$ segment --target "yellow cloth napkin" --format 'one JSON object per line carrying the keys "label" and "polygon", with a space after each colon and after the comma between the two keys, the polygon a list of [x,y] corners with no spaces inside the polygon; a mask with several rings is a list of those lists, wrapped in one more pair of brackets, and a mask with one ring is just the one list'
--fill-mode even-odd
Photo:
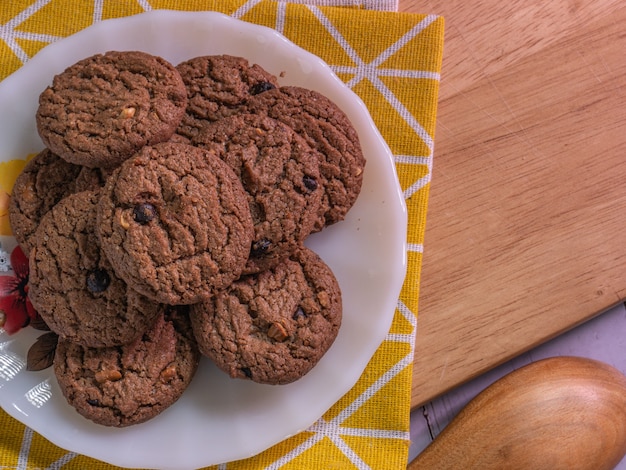
{"label": "yellow cloth napkin", "polygon": [[[408,270],[391,329],[357,384],[309,429],[270,448],[253,458],[212,467],[219,470],[268,468],[297,469],[359,468],[384,469],[406,468],[408,452],[412,365],[416,327],[423,236],[432,163],[439,79],[443,45],[443,18],[433,16],[368,10],[366,6],[377,2],[343,2],[357,8],[345,8],[259,1],[153,0],[120,1],[102,0],[76,2],[72,0],[11,0],[0,7],[0,79],[5,78],[47,44],[85,28],[96,21],[140,13],[148,9],[213,10],[277,29],[292,41],[322,58],[363,100],[395,156],[400,183],[408,205]],[[111,469],[115,467],[55,446],[0,410],[0,468]],[[5,184],[10,175],[1,175],[0,185]],[[10,187],[0,189],[10,194]]]}

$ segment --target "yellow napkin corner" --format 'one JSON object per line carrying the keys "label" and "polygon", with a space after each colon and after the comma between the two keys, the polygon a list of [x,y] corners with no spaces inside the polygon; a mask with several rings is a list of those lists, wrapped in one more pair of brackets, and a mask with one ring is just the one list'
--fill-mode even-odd
{"label": "yellow napkin corner", "polygon": [[[0,39],[0,78],[5,78],[47,44],[85,28],[97,21],[140,13],[149,9],[212,10],[276,29],[296,44],[321,57],[350,88],[362,98],[395,157],[399,180],[407,203],[409,219],[408,235],[407,275],[397,306],[391,329],[357,384],[309,429],[272,447],[252,458],[209,468],[220,470],[269,468],[292,469],[397,469],[406,468],[410,441],[409,428],[412,366],[417,317],[422,248],[434,145],[434,136],[443,46],[444,19],[436,16],[261,1],[143,0],[132,1],[14,0],[0,9],[0,23],[6,31]],[[0,467],[7,468],[112,469],[116,467],[58,448],[0,410]]]}

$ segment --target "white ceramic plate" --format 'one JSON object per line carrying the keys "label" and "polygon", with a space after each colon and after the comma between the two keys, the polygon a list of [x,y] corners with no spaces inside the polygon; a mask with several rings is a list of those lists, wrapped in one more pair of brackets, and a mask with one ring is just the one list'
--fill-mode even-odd
{"label": "white ceramic plate", "polygon": [[[25,370],[25,358],[28,349],[40,332],[27,328],[10,337],[0,328],[0,404],[4,410],[60,447],[124,467],[175,468],[195,468],[252,456],[311,425],[354,385],[389,330],[406,269],[406,208],[398,183],[392,155],[360,99],[343,84],[323,61],[298,47],[273,30],[247,23],[213,12],[177,12],[160,10],[126,18],[104,21],[45,48],[17,72],[0,83],[0,162],[20,158],[43,148],[36,131],[34,118],[39,94],[51,81],[52,77],[76,61],[95,53],[110,50],[141,50],[161,56],[175,64],[195,56],[221,53],[242,56],[281,77],[281,83],[311,88],[327,95],[345,111],[358,131],[367,161],[362,192],[346,220],[310,237],[307,244],[323,258],[335,272],[343,292],[344,318],[337,340],[318,365],[301,380],[285,386],[269,386],[231,379],[204,360],[191,386],[176,404],[149,422],[123,429],[114,429],[96,425],[78,415],[63,399],[50,369],[34,373]],[[11,237],[1,237],[5,251],[16,244]]]}

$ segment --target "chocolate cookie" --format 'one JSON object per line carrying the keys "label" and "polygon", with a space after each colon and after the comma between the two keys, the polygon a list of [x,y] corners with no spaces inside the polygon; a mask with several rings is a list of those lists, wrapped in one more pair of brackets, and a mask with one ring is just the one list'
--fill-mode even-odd
{"label": "chocolate cookie", "polygon": [[43,216],[63,198],[75,192],[75,180],[83,167],[67,162],[46,148],[30,160],[16,179],[13,187],[9,205],[9,217],[12,233],[27,256],[34,243],[31,239]]}
{"label": "chocolate cookie", "polygon": [[318,150],[322,156],[320,163],[321,185],[324,189],[321,205],[321,215],[316,225],[316,230],[344,219],[345,215],[355,202],[361,189],[365,161],[357,133],[349,119],[341,109],[327,97],[315,91],[299,87],[288,86],[270,90],[250,98],[244,108],[248,112],[265,114],[288,125],[304,138],[310,146]]}
{"label": "chocolate cookie", "polygon": [[113,170],[109,168],[92,168],[83,166],[78,174],[74,183],[75,188],[75,192],[79,192],[84,191],[98,189],[104,186],[106,180]]}
{"label": "chocolate cookie", "polygon": [[123,427],[144,422],[154,417],[173,404],[185,391],[195,374],[200,356],[189,325],[189,317],[172,306],[165,315],[160,315],[152,327],[133,343],[124,346],[103,348],[87,348],[67,340],[60,340],[55,352],[54,363],[54,372],[66,401],[83,416],[98,424],[117,427]]}
{"label": "chocolate cookie", "polygon": [[191,313],[192,326],[201,352],[213,360],[218,367],[234,378],[247,378],[260,383],[281,384],[292,382],[309,372],[326,352],[335,339],[340,326],[342,314],[341,292],[332,271],[315,253],[305,247],[272,269],[253,275],[243,276],[229,287],[203,303],[192,306]]}
{"label": "chocolate cookie", "polygon": [[258,65],[250,64],[245,58],[226,55],[214,55],[197,57],[179,64],[177,68],[182,77],[187,89],[188,97],[187,111],[177,131],[181,135],[191,138],[195,137],[200,129],[208,122],[216,121],[237,111],[237,107],[248,100],[252,96],[260,91],[278,86],[277,78]]}
{"label": "chocolate cookie", "polygon": [[163,143],[153,146],[147,146],[120,166],[107,180],[98,209],[98,226],[100,242],[116,273],[136,290],[157,301],[168,304],[192,304],[210,296],[213,290],[226,286],[239,276],[248,258],[253,232],[252,219],[242,183],[231,169],[213,153],[207,150],[180,143]]}
{"label": "chocolate cookie", "polygon": [[46,146],[63,158],[73,163],[91,167],[115,167],[145,145],[150,145],[168,140],[179,124],[187,104],[186,90],[181,77],[173,65],[161,58],[139,51],[112,51],[105,54],[98,54],[79,61],[54,77],[52,84],[41,93],[36,118],[38,132]]}
{"label": "chocolate cookie", "polygon": [[100,249],[95,232],[96,210],[99,195],[98,191],[84,191],[66,197],[51,209],[43,218],[33,238],[34,245],[29,258],[30,274],[29,281],[29,297],[33,305],[50,328],[61,337],[91,347],[113,346],[131,342],[151,326],[161,310],[161,306],[129,288],[126,283],[116,276],[108,261]]}
{"label": "chocolate cookie", "polygon": [[254,223],[254,239],[246,272],[254,272],[269,268],[298,246],[311,232],[317,217],[323,190],[319,183],[319,153],[314,150],[288,126],[266,116],[243,114],[222,119],[205,128],[192,142],[197,145],[212,149],[232,168],[241,180],[247,193]]}

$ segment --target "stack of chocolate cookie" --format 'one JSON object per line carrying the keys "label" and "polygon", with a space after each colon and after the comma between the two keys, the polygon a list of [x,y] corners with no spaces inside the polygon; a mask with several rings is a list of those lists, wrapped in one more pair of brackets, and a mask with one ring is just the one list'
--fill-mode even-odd
{"label": "stack of chocolate cookie", "polygon": [[231,376],[269,384],[286,384],[303,376],[318,362],[336,338],[342,315],[341,292],[332,271],[318,256],[302,244],[309,235],[343,219],[360,192],[364,162],[357,136],[345,114],[324,96],[310,90],[280,86],[277,77],[237,56],[210,56],[194,58],[175,67],[163,59],[138,51],[113,52],[89,57],[64,70],[40,96],[36,127],[47,148],[32,159],[15,182],[9,210],[13,233],[30,260],[30,300],[48,326],[59,338],[54,358],[54,371],[65,397],[83,416],[103,425],[126,426],[148,420],[176,401],[192,380],[202,354]]}

